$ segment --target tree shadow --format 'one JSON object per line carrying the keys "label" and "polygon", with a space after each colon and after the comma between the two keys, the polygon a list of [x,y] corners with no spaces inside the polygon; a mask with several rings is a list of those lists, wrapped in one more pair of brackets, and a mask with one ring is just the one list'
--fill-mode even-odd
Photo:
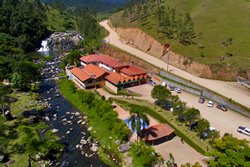
{"label": "tree shadow", "polygon": [[[167,136],[162,137],[157,139],[158,135],[157,133],[157,129],[153,127],[148,127],[150,128],[144,129],[142,130],[141,137],[142,138],[144,139],[146,143],[153,145],[158,145],[164,143],[164,142],[172,140],[176,135],[177,134],[173,133]],[[157,138],[154,140],[149,140],[150,135],[151,136],[154,138]]]}

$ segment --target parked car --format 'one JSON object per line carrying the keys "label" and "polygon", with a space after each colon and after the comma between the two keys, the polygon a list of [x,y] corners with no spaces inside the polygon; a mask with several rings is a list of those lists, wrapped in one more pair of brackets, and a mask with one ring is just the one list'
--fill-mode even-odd
{"label": "parked car", "polygon": [[227,110],[227,109],[224,105],[220,104],[219,103],[216,107],[221,110],[226,112]]}
{"label": "parked car", "polygon": [[164,109],[169,110],[174,106],[170,103],[172,102],[167,102],[163,104],[162,107]]}
{"label": "parked car", "polygon": [[180,94],[181,93],[181,89],[179,88],[177,88],[176,91],[176,93]]}
{"label": "parked car", "polygon": [[198,102],[203,104],[205,102],[205,98],[201,97],[200,97]]}
{"label": "parked car", "polygon": [[157,84],[153,81],[151,79],[148,83],[149,85],[154,86]]}
{"label": "parked car", "polygon": [[164,109],[169,110],[173,107],[172,103],[170,102],[161,102],[157,100],[158,101],[153,102],[155,103],[155,105],[159,106]]}
{"label": "parked car", "polygon": [[209,127],[208,130],[211,131],[217,131],[217,129],[213,127]]}
{"label": "parked car", "polygon": [[169,84],[169,89],[170,91],[174,91],[175,87],[170,85]]}
{"label": "parked car", "polygon": [[239,126],[237,130],[239,133],[242,133],[250,136],[250,129],[242,126]]}
{"label": "parked car", "polygon": [[208,102],[207,106],[212,108],[214,105],[213,101],[208,101]]}
{"label": "parked car", "polygon": [[166,82],[162,82],[162,86],[167,87],[167,83]]}

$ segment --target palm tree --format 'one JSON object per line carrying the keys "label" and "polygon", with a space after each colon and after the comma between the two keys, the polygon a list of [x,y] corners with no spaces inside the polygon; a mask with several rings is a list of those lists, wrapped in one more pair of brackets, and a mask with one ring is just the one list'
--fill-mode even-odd
{"label": "palm tree", "polygon": [[129,122],[131,123],[131,127],[132,131],[137,133],[137,142],[141,136],[141,130],[145,128],[146,128],[147,125],[149,125],[149,119],[145,113],[144,115],[144,108],[140,106],[135,106],[131,108],[130,113],[131,117],[130,115]]}

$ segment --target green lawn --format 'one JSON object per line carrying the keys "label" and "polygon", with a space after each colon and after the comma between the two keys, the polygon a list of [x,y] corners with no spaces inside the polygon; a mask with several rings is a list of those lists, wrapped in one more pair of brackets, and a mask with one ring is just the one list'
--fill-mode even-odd
{"label": "green lawn", "polygon": [[34,109],[38,110],[42,110],[44,108],[36,99],[39,95],[35,93],[30,93],[28,94],[24,92],[15,92],[17,93],[12,93],[11,96],[17,99],[17,101],[13,103],[11,103],[10,107],[12,115],[14,115],[18,116],[24,111]]}
{"label": "green lawn", "polygon": [[[140,28],[158,40],[162,43],[169,43],[174,51],[201,63],[210,65],[215,71],[219,68],[223,68],[228,71],[245,69],[249,68],[250,60],[249,51],[250,53],[250,47],[249,43],[250,35],[250,1],[244,0],[202,0],[163,0],[163,6],[169,6],[176,9],[177,13],[182,14],[189,12],[193,20],[197,37],[195,41],[196,44],[185,46],[181,44],[176,40],[170,40],[157,33],[157,20],[155,15],[151,15],[144,21],[137,21],[130,23],[127,18],[122,18],[122,12],[114,14],[111,18],[112,22],[115,26],[128,27],[136,27]],[[232,45],[225,46],[221,43],[232,37]],[[233,56],[226,55],[226,53],[231,53]],[[199,46],[204,46],[204,49],[200,49]],[[198,36],[201,32],[202,36]],[[201,56],[202,53],[204,57]]]}

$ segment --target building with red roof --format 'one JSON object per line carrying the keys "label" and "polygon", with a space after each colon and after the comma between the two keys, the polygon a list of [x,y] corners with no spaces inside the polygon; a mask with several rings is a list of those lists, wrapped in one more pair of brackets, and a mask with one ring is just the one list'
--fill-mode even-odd
{"label": "building with red roof", "polygon": [[105,71],[105,70],[95,65],[91,64],[87,65],[83,68],[81,68],[75,67],[71,69],[71,72],[70,79],[72,79],[74,83],[75,82],[78,87],[82,89],[94,88],[103,87],[105,83],[104,77],[109,74]]}
{"label": "building with red roof", "polygon": [[134,76],[138,76],[147,74],[147,71],[135,66],[131,65],[132,66],[125,67],[120,70],[120,71],[123,75],[131,77],[132,75],[132,77]]}
{"label": "building with red roof", "polygon": [[89,64],[94,64],[109,71],[110,72],[117,72],[122,68],[128,66],[122,63],[117,59],[104,55],[92,54],[93,55],[84,56],[80,58],[81,64],[81,65],[85,66]]}
{"label": "building with red roof", "polygon": [[106,83],[105,81],[105,85],[115,92],[116,92],[120,89],[129,87],[141,84],[143,84],[149,81],[150,79],[149,75],[147,75],[147,71],[138,67],[132,65],[128,65],[124,64],[117,59],[104,55],[93,54],[91,55],[84,56],[80,58],[81,64],[81,65],[85,68],[90,65],[95,65],[105,70],[110,74],[105,77]]}
{"label": "building with red roof", "polygon": [[75,67],[71,69],[69,75],[68,72],[70,70],[66,70],[68,76],[76,83],[78,87],[83,89],[95,87],[101,87],[105,85],[116,93],[119,89],[123,89],[125,88],[134,86],[148,82],[150,78],[146,70],[140,68],[133,65],[128,65],[124,64],[117,59],[104,55],[93,54],[91,55],[84,56],[80,58],[82,67],[80,68]]}
{"label": "building with red roof", "polygon": [[142,130],[141,136],[147,143],[154,144],[159,144],[166,141],[171,139],[175,136],[174,131],[174,129],[167,124],[156,124],[158,125],[154,125]]}

